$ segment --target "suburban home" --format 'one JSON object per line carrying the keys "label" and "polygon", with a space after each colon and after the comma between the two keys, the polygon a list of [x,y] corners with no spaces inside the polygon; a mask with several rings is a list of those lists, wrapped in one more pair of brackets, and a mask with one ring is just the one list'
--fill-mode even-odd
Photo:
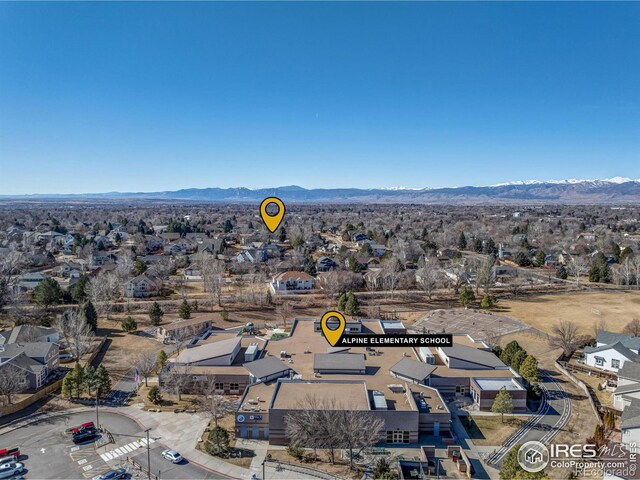
{"label": "suburban home", "polygon": [[25,376],[24,389],[37,389],[45,384],[50,374],[54,372],[59,366],[59,348],[57,344],[46,342],[26,342],[0,345],[0,369],[7,365],[11,365],[25,372]]}
{"label": "suburban home", "polygon": [[96,251],[91,254],[90,261],[90,267],[94,268],[115,262],[117,258],[115,254],[105,251]]}
{"label": "suburban home", "polygon": [[14,290],[24,292],[31,292],[35,290],[39,283],[48,278],[52,278],[50,276],[39,272],[29,272],[31,273],[26,273],[19,276],[16,279],[13,286]]}
{"label": "suburban home", "polygon": [[618,370],[618,376],[617,387],[614,393],[613,405],[615,409],[623,410],[635,399],[640,401],[640,363],[632,362],[625,362],[620,370]]}
{"label": "suburban home", "polygon": [[263,248],[257,249],[251,248],[249,249],[243,250],[236,255],[235,258],[236,262],[241,263],[257,263],[264,262],[268,260],[268,256],[267,251]]}
{"label": "suburban home", "polygon": [[0,345],[17,343],[32,342],[42,342],[59,344],[60,340],[59,332],[53,328],[40,326],[26,325],[20,325],[9,330],[0,332]]}
{"label": "suburban home", "polygon": [[315,284],[315,278],[305,272],[297,271],[287,271],[274,276],[270,285],[272,290],[275,292],[300,291],[304,291],[313,289]]}
{"label": "suburban home", "polygon": [[338,268],[338,263],[333,258],[327,257],[320,257],[316,263],[316,271],[321,272],[328,272],[337,268]]}
{"label": "suburban home", "polygon": [[636,447],[640,442],[640,400],[634,398],[629,405],[625,409],[622,415],[621,428],[621,441],[624,445]]}
{"label": "suburban home", "polygon": [[179,321],[157,327],[156,332],[156,337],[164,342],[172,342],[178,339],[184,340],[188,336],[198,336],[209,330],[212,326],[212,320],[199,318],[190,319]]}
{"label": "suburban home", "polygon": [[584,363],[589,366],[609,371],[616,372],[627,362],[640,362],[640,337],[636,337],[605,331],[601,331],[596,338],[596,347],[585,347],[584,352]]}
{"label": "suburban home", "polygon": [[157,277],[145,274],[141,274],[125,283],[124,288],[124,296],[128,298],[145,298],[157,296],[161,293],[163,284],[162,280]]}

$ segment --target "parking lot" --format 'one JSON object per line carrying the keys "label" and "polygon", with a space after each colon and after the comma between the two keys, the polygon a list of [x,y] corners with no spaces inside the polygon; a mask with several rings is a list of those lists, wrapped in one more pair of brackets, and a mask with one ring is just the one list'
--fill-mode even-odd
{"label": "parking lot", "polygon": [[437,333],[468,334],[475,339],[485,340],[489,332],[495,336],[500,336],[528,329],[529,326],[515,319],[502,315],[480,312],[472,310],[459,309],[443,310],[441,309],[430,312],[414,323],[411,329],[416,333]]}
{"label": "parking lot", "polygon": [[[0,448],[12,448],[19,445],[21,453],[20,461],[25,465],[25,478],[42,479],[85,479],[97,476],[113,468],[127,466],[127,456],[147,468],[147,451],[146,434],[139,424],[129,417],[111,412],[100,412],[100,423],[112,434],[113,442],[102,446],[100,439],[75,446],[70,435],[65,430],[83,423],[97,420],[93,411],[56,416],[23,426],[0,436]],[[154,438],[152,430],[150,434],[149,453],[152,473],[163,479],[204,478],[224,478],[213,474],[186,460],[175,465],[163,459],[161,453],[165,447],[160,438]],[[103,441],[108,440],[106,433]]]}

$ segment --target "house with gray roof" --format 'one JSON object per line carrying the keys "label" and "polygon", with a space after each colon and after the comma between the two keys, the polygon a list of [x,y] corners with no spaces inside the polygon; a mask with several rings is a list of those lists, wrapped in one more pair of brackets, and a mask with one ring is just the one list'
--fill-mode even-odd
{"label": "house with gray roof", "polygon": [[20,325],[6,331],[0,332],[0,345],[17,343],[22,342],[45,342],[58,344],[60,340],[59,334],[55,329],[48,327],[29,325]]}
{"label": "house with gray roof", "polygon": [[603,331],[598,334],[595,347],[585,347],[584,352],[584,361],[586,365],[592,367],[614,372],[618,372],[626,362],[640,362],[640,337],[635,337],[611,332]]}
{"label": "house with gray roof", "polygon": [[640,443],[640,400],[634,398],[629,405],[625,409],[622,416],[621,429],[622,438],[621,439],[622,443],[628,446]]}
{"label": "house with gray roof", "polygon": [[53,343],[43,342],[29,342],[25,343],[16,343],[0,345],[0,369],[7,365],[12,365],[20,369],[26,373],[25,388],[35,389],[40,387],[45,384],[50,374],[58,368],[59,364],[59,349],[57,345]]}
{"label": "house with gray roof", "polygon": [[635,399],[640,401],[640,363],[634,362],[625,362],[621,369],[618,372],[618,380],[617,387],[613,395],[613,405],[615,409],[623,410]]}

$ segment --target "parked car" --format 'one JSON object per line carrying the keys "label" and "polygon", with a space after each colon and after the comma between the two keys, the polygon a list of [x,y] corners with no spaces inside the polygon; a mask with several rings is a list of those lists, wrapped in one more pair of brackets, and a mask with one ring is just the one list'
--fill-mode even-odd
{"label": "parked car", "polygon": [[92,480],[114,480],[127,478],[127,473],[126,469],[122,468],[113,469],[106,472],[98,476],[94,476]]}
{"label": "parked car", "polygon": [[72,433],[70,434],[75,435],[82,432],[91,432],[95,433],[97,432],[97,428],[95,426],[94,422],[88,422],[72,428],[71,428],[67,430],[67,433]]}
{"label": "parked car", "polygon": [[[3,460],[7,457],[11,457],[14,458],[14,462],[18,460],[20,456],[20,451],[18,447],[14,447],[16,448],[8,449],[0,449],[0,456]],[[5,463],[7,462],[3,462],[1,463]]]}
{"label": "parked car", "polygon": [[162,454],[163,458],[174,463],[174,464],[179,463],[183,460],[183,458],[177,451],[169,449],[162,451]]}
{"label": "parked car", "polygon": [[17,462],[19,463],[7,463],[0,466],[0,479],[9,478],[14,476],[23,472],[24,468],[24,464]]}
{"label": "parked car", "polygon": [[80,431],[79,433],[73,434],[72,438],[74,443],[81,443],[93,440],[97,437],[97,431],[94,431],[86,430],[84,431]]}

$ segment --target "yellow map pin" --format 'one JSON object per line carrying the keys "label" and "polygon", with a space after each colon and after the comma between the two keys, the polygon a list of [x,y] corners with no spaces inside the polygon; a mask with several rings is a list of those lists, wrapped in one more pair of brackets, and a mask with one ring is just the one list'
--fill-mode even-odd
{"label": "yellow map pin", "polygon": [[[268,197],[263,200],[260,206],[260,214],[263,221],[266,226],[271,233],[274,233],[279,226],[283,219],[285,212],[285,206],[283,202],[279,198],[275,197]],[[278,208],[278,212],[274,215],[270,215],[267,211],[267,206],[271,204],[275,204]]]}
{"label": "yellow map pin", "polygon": [[[333,311],[329,311],[324,314],[321,320],[321,327],[325,337],[332,347],[336,344],[341,337],[345,329],[346,325],[346,321],[343,315],[339,312]],[[335,323],[336,321],[339,323],[338,327],[334,329],[329,328],[328,322]]]}

